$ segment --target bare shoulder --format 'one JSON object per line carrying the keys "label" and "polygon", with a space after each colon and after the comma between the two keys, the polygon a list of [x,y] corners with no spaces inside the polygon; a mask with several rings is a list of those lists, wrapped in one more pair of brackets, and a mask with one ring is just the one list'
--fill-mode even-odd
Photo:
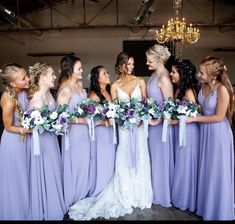
{"label": "bare shoulder", "polygon": [[229,96],[229,94],[227,88],[223,85],[221,84],[217,87],[218,95],[225,96]]}
{"label": "bare shoulder", "polygon": [[196,103],[196,99],[193,91],[190,87],[188,90],[187,88],[185,95],[185,99],[192,101],[194,103]]}
{"label": "bare shoulder", "polygon": [[70,97],[72,94],[72,90],[69,85],[65,85],[61,87],[58,91],[58,97],[62,97],[62,98],[66,97]]}
{"label": "bare shoulder", "polygon": [[3,92],[2,96],[1,97],[1,104],[2,108],[3,106],[7,108],[13,108],[15,107],[15,103],[11,96],[6,92]]}
{"label": "bare shoulder", "polygon": [[141,84],[145,84],[145,82],[144,78],[140,77],[138,77],[138,82]]}
{"label": "bare shoulder", "polygon": [[172,83],[171,82],[170,76],[168,72],[163,72],[159,78],[159,80],[160,84],[164,84],[163,85],[168,83]]}

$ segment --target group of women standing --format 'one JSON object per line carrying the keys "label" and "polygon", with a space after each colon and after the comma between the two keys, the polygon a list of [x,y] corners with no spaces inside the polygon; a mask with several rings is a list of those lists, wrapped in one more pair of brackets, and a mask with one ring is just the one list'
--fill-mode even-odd
{"label": "group of women standing", "polygon": [[[99,217],[117,217],[132,213],[133,208],[151,208],[152,203],[167,207],[174,206],[182,210],[188,209],[207,220],[234,220],[234,149],[231,122],[234,102],[233,89],[226,72],[226,68],[221,60],[215,57],[207,57],[201,61],[197,80],[195,67],[189,59],[176,59],[172,65],[171,73],[165,68],[165,64],[171,54],[165,46],[155,45],[146,52],[147,66],[153,73],[146,86],[144,79],[134,75],[134,58],[126,52],[119,53],[115,66],[118,79],[110,86],[109,74],[104,66],[95,66],[90,73],[90,85],[89,98],[82,85],[82,67],[81,60],[74,56],[66,56],[61,61],[61,73],[56,103],[49,90],[54,88],[56,77],[51,66],[46,63],[37,63],[30,68],[29,74],[19,65],[13,63],[4,65],[0,77],[5,88],[1,100],[3,115],[4,131],[1,139],[0,154],[0,219],[37,220],[62,220],[67,211],[71,219],[80,220],[88,220]],[[157,103],[161,103],[169,97],[182,100],[186,99],[201,105],[203,110],[203,116],[187,117],[186,146],[179,146],[179,121],[169,120],[166,139],[162,141],[163,120],[153,119],[149,121],[148,137],[146,136],[143,123],[130,129],[118,125],[117,134],[117,143],[113,141],[114,131],[111,120],[95,120],[95,141],[90,140],[88,124],[86,118],[77,118],[73,120],[68,134],[69,140],[69,147],[65,145],[66,140],[63,135],[60,150],[56,134],[45,132],[39,136],[40,144],[40,155],[35,156],[32,151],[34,141],[31,135],[31,130],[25,129],[20,126],[23,112],[28,108],[40,108],[47,105],[52,109],[59,105],[67,104],[71,113],[76,105],[87,98],[96,100],[102,104],[105,100],[110,101],[125,102],[133,98],[141,99],[146,97],[155,99]],[[198,78],[202,86],[199,92]]]}

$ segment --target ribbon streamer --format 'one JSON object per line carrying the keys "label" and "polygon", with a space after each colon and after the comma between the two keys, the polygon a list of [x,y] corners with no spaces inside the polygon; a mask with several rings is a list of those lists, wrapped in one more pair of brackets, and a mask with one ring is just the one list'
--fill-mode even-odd
{"label": "ribbon streamer", "polygon": [[114,119],[112,119],[113,133],[113,144],[117,144],[116,133],[116,125],[114,121]]}
{"label": "ribbon streamer", "polygon": [[130,136],[129,140],[131,141],[129,141],[130,147],[130,166],[135,169],[136,172],[137,170],[139,158],[138,157],[138,152],[137,135],[138,131],[137,126],[133,127],[129,129]]}
{"label": "ribbon streamer", "polygon": [[65,150],[68,151],[69,151],[70,146],[70,142],[68,133],[66,131],[65,133]]}
{"label": "ribbon streamer", "polygon": [[33,137],[33,155],[38,156],[40,155],[40,149],[39,138],[39,134],[37,129],[35,128],[34,128],[32,133]]}
{"label": "ribbon streamer", "polygon": [[91,118],[87,119],[89,130],[89,134],[92,141],[96,140],[95,139],[95,133],[94,120],[92,116]]}
{"label": "ribbon streamer", "polygon": [[162,138],[162,142],[166,142],[167,136],[168,121],[168,119],[164,119],[163,123]]}
{"label": "ribbon streamer", "polygon": [[179,146],[186,146],[186,122],[187,116],[183,115],[179,116],[178,115],[179,121]]}
{"label": "ribbon streamer", "polygon": [[148,137],[148,132],[149,120],[143,120],[144,128],[144,132],[147,139]]}

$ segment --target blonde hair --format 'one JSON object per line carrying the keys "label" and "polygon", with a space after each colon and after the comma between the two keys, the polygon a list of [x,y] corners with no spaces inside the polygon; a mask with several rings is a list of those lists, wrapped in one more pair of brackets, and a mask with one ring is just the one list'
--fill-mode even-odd
{"label": "blonde hair", "polygon": [[[218,81],[225,86],[229,94],[230,99],[226,115],[231,125],[232,122],[232,119],[234,108],[235,103],[234,98],[234,91],[232,85],[226,72],[227,70],[226,66],[223,63],[220,59],[216,57],[208,56],[202,60],[201,65],[202,65],[206,66],[207,74],[210,76],[215,76]],[[210,79],[209,81],[209,85],[211,88],[212,84],[212,82]]]}
{"label": "blonde hair", "polygon": [[23,114],[23,110],[22,107],[17,98],[14,87],[11,86],[10,83],[15,80],[15,76],[19,69],[23,69],[24,68],[20,65],[15,63],[8,63],[7,65],[6,63],[0,71],[0,79],[4,89],[10,96],[14,102],[15,104],[15,111],[16,111],[19,124],[21,124]]}
{"label": "blonde hair", "polygon": [[168,48],[161,45],[155,44],[155,45],[151,47],[146,51],[146,55],[152,55],[156,58],[158,58],[163,61],[164,65],[165,64],[167,60],[168,60],[171,55],[171,54],[168,49]]}
{"label": "blonde hair", "polygon": [[29,92],[29,98],[31,99],[33,96],[35,92],[39,90],[39,80],[42,75],[46,75],[47,73],[47,69],[52,66],[51,65],[47,63],[44,63],[38,62],[32,66],[29,66],[29,72],[30,78],[29,85],[29,89],[28,94]]}

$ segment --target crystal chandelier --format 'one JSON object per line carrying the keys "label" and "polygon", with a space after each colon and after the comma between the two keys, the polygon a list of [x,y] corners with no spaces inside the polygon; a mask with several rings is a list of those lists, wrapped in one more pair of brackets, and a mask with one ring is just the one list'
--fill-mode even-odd
{"label": "crystal chandelier", "polygon": [[193,28],[191,22],[189,26],[186,25],[185,18],[182,18],[182,22],[180,19],[179,12],[180,9],[181,11],[181,4],[182,0],[173,0],[173,8],[175,9],[174,14],[174,19],[172,18],[169,20],[167,26],[162,25],[162,27],[159,32],[157,29],[155,36],[155,39],[160,43],[171,42],[178,41],[176,42],[187,43],[196,43],[198,40],[200,36],[199,29]]}

